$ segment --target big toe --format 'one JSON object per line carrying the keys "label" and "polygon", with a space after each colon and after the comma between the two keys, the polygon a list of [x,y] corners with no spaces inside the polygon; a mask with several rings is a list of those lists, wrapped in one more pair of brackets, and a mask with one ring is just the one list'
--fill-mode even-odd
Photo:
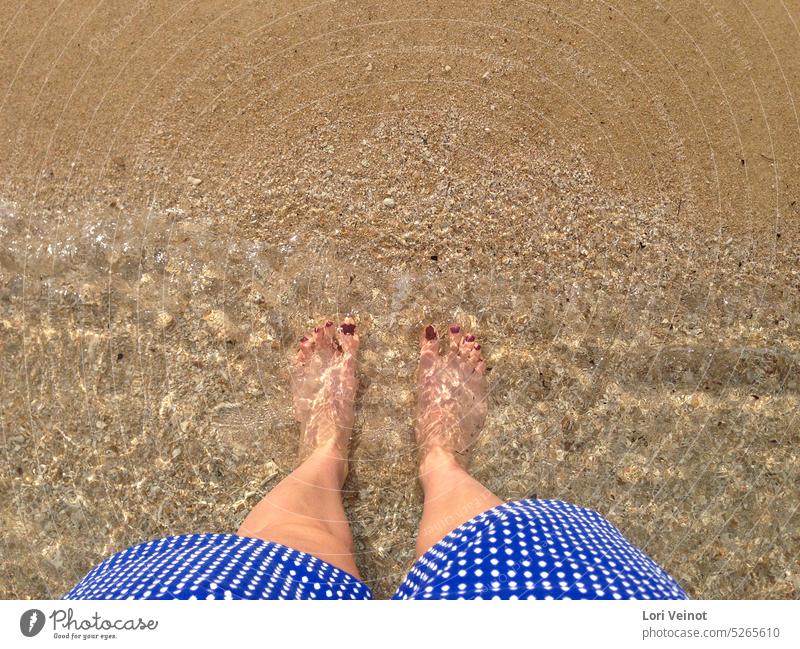
{"label": "big toe", "polygon": [[354,354],[358,348],[360,341],[358,333],[356,331],[356,325],[354,319],[350,317],[346,317],[336,331],[336,337],[343,351]]}
{"label": "big toe", "polygon": [[439,341],[438,334],[433,324],[429,325],[421,332],[419,340],[420,344],[420,355],[419,370],[422,375],[429,373],[435,365],[439,357]]}

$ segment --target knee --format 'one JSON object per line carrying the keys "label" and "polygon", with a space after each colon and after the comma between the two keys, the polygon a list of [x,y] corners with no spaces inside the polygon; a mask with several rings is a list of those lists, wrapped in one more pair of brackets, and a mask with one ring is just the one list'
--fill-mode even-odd
{"label": "knee", "polygon": [[332,530],[325,524],[314,521],[307,523],[286,522],[269,524],[260,529],[248,528],[246,523],[242,525],[237,533],[242,536],[246,536],[283,545],[312,554],[318,554],[320,549],[332,554],[351,554],[353,549],[352,536],[348,533],[342,533],[337,530]]}

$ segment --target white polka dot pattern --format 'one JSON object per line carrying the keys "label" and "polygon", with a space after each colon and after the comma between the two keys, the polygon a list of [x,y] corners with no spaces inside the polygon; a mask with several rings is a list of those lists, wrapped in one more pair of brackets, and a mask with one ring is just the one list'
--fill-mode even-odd
{"label": "white polka dot pattern", "polygon": [[394,599],[688,599],[687,595],[675,581],[650,559],[626,540],[619,531],[598,513],[559,500],[523,500],[498,506],[479,515],[456,529],[425,553],[412,568],[395,595]]}
{"label": "white polka dot pattern", "polygon": [[365,584],[351,575],[311,555],[274,543],[228,534],[194,534],[169,537],[135,546],[112,556],[96,567],[66,595],[65,599],[372,599],[371,592]]}
{"label": "white polka dot pattern", "polygon": [[[525,500],[504,504],[484,512],[451,532],[418,560],[396,592],[393,599],[687,599],[687,595],[675,581],[641,551],[631,545],[616,528],[596,512],[556,500]],[[169,537],[132,547],[109,558],[92,570],[64,599],[372,599],[369,588],[355,577],[311,555],[275,543],[227,534],[197,534]]]}

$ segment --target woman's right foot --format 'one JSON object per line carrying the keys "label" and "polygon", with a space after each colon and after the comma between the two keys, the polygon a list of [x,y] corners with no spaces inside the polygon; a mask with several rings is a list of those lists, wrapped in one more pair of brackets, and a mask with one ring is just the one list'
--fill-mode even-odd
{"label": "woman's right foot", "polygon": [[449,335],[448,350],[440,354],[440,340],[434,327],[430,324],[422,333],[420,339],[420,359],[418,373],[418,396],[416,438],[421,454],[421,466],[431,454],[449,454],[464,467],[467,463],[470,449],[485,421],[487,413],[486,390],[486,364],[481,355],[481,347],[471,334],[463,335],[459,325],[451,325]]}
{"label": "woman's right foot", "polygon": [[359,342],[354,321],[348,317],[338,328],[330,320],[315,328],[313,332],[302,338],[291,372],[294,412],[301,429],[300,446],[300,458],[304,459],[319,447],[332,445],[342,458],[346,458],[354,419],[354,399],[357,387],[356,366],[356,354]]}

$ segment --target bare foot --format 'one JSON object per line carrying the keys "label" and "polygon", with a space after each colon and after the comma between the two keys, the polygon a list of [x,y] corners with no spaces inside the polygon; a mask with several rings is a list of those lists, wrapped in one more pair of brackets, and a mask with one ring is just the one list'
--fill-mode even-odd
{"label": "bare foot", "polygon": [[470,334],[463,336],[458,325],[450,326],[449,348],[444,354],[440,354],[440,342],[435,328],[430,324],[423,332],[420,338],[421,351],[418,373],[418,396],[416,437],[421,451],[421,458],[423,463],[430,452],[438,448],[452,454],[460,464],[467,465],[469,451],[485,421],[487,412],[486,394],[485,363],[481,356],[481,346],[475,342],[475,337]]}
{"label": "bare foot", "polygon": [[331,320],[315,328],[313,333],[303,337],[291,371],[294,411],[301,428],[300,445],[300,456],[303,460],[316,448],[331,442],[336,452],[346,459],[354,418],[353,404],[357,385],[355,357],[359,341],[352,318],[347,318],[337,329]]}

